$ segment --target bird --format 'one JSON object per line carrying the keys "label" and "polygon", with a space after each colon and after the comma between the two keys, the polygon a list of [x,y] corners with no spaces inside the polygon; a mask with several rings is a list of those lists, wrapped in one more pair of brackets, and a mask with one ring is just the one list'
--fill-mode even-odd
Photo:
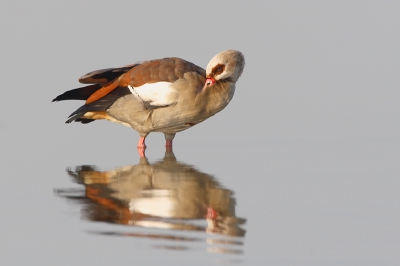
{"label": "bird", "polygon": [[177,57],[170,57],[145,61],[117,68],[110,68],[93,71],[79,78],[79,82],[88,85],[67,91],[53,99],[53,102],[68,100],[84,100],[85,104],[80,107],[70,115],[66,123],[79,122],[86,124],[97,120],[104,119],[130,127],[137,131],[140,136],[137,146],[139,153],[143,158],[146,147],[145,140],[150,132],[162,132],[165,136],[167,150],[172,148],[172,142],[176,133],[188,129],[214,115],[226,107],[233,97],[235,90],[235,85],[242,73],[245,65],[244,55],[238,50],[226,50],[215,55],[204,69],[193,63]]}

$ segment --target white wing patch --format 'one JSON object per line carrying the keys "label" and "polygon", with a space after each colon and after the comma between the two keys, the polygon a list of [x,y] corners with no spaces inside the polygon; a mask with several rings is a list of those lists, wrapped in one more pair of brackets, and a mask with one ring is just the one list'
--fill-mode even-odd
{"label": "white wing patch", "polygon": [[139,87],[134,87],[127,85],[132,94],[143,102],[148,104],[152,106],[168,106],[177,103],[179,96],[178,91],[172,87],[170,82],[158,82],[154,83],[147,83]]}

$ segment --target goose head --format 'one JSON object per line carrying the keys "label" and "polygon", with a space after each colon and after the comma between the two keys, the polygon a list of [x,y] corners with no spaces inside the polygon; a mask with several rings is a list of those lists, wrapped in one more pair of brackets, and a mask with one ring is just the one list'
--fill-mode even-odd
{"label": "goose head", "polygon": [[241,52],[234,50],[226,50],[216,55],[212,58],[207,66],[206,71],[206,79],[205,88],[213,85],[217,82],[230,82],[234,84],[238,79],[242,73],[244,68],[245,62],[244,56]]}

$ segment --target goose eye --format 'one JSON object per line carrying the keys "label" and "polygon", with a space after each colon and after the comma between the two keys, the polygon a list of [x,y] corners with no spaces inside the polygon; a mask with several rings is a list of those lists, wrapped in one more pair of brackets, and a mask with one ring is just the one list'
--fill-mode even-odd
{"label": "goose eye", "polygon": [[221,64],[219,64],[213,68],[212,72],[214,75],[215,76],[221,74],[224,70],[225,66]]}

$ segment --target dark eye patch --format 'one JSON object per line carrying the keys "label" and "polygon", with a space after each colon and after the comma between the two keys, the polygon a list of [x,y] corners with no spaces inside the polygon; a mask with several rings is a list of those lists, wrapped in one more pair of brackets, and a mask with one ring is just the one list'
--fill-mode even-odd
{"label": "dark eye patch", "polygon": [[220,74],[224,71],[225,67],[225,65],[221,64],[219,64],[215,66],[212,70],[212,74],[215,76]]}

